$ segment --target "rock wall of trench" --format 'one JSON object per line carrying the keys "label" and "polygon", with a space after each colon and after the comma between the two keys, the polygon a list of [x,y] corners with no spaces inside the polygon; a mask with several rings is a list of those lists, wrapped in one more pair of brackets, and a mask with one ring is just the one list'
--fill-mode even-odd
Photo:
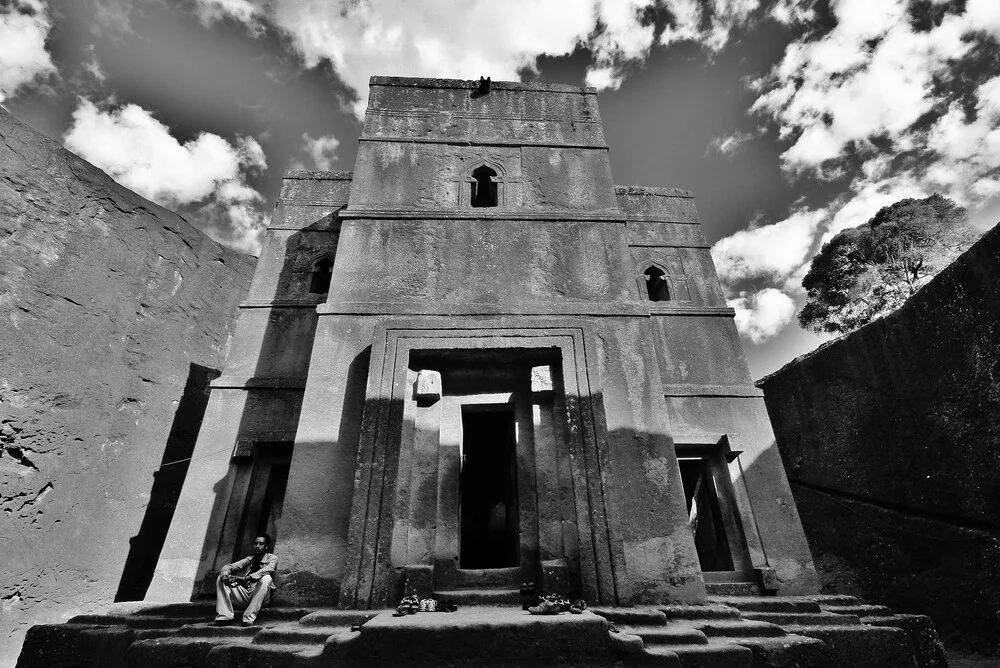
{"label": "rock wall of trench", "polygon": [[184,464],[157,469],[168,460],[179,459],[192,448],[211,379],[223,367],[239,304],[247,291],[256,259],[221,247],[178,216],[117,185],[109,176],[0,109],[0,546],[0,665],[13,665],[24,634],[31,624],[64,621],[73,615],[106,607],[117,595],[126,597],[143,588],[147,561],[184,471]]}
{"label": "rock wall of trench", "polygon": [[946,641],[980,651],[1000,654],[1000,316],[1000,229],[998,225],[897,311],[820,348],[759,381],[802,520],[827,593],[858,594],[897,610],[929,615]]}

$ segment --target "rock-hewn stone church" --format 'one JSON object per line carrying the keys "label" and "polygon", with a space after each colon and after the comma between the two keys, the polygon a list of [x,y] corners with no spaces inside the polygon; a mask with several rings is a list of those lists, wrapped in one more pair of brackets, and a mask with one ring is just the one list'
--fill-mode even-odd
{"label": "rock-hewn stone church", "polygon": [[509,591],[528,581],[609,605],[703,599],[707,587],[792,594],[817,591],[817,580],[760,393],[755,388],[689,191],[614,185],[595,90],[558,85],[374,77],[354,173],[298,172],[287,174],[223,376],[215,381],[204,424],[147,600],[187,600],[213,583],[220,567],[249,552],[250,541],[265,530],[276,538],[285,601],[366,609],[388,606],[407,588],[429,593],[476,589]]}
{"label": "rock-hewn stone church", "polygon": [[[203,424],[145,602],[116,604],[104,615],[80,615],[65,625],[36,626],[28,633],[20,668],[50,665],[156,667],[621,665],[915,668],[945,665],[935,633],[924,617],[897,615],[847,596],[818,596],[819,585],[759,389],[755,388],[689,192],[674,189],[614,186],[594,90],[552,85],[374,77],[354,173],[296,172],[287,175],[222,376],[213,381]],[[216,575],[265,532],[275,537],[279,586],[272,605],[250,628],[209,625]],[[535,616],[520,608],[521,596],[537,590],[586,600],[584,612]],[[410,594],[459,604],[457,614],[393,615],[385,610]]]}

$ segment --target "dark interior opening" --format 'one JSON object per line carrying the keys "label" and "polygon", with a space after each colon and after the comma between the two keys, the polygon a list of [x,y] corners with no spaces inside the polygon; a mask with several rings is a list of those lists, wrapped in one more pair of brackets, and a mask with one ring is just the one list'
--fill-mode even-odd
{"label": "dark interior opening", "polygon": [[647,291],[649,300],[654,302],[667,301],[671,300],[669,285],[664,272],[657,267],[651,266],[646,270],[644,274],[646,281]]}
{"label": "dark interior opening", "polygon": [[679,458],[680,469],[689,516],[689,524],[694,535],[695,543],[702,571],[731,571],[735,569],[717,492],[717,484],[713,477],[711,462],[706,458]]}
{"label": "dark interior opening", "polygon": [[485,166],[481,166],[472,172],[474,183],[471,184],[472,192],[471,203],[473,207],[497,207],[497,183],[492,179],[498,175],[493,169]]}
{"label": "dark interior opening", "polygon": [[234,561],[252,553],[252,545],[255,538],[267,532],[276,544],[278,537],[278,528],[281,516],[290,467],[292,444],[283,442],[255,443],[253,468],[250,486],[234,554]]}
{"label": "dark interior opening", "polygon": [[325,294],[329,292],[331,282],[333,266],[334,264],[333,260],[328,258],[324,258],[315,263],[311,276],[310,287],[310,292],[314,294]]}
{"label": "dark interior opening", "polygon": [[506,568],[519,565],[519,519],[515,431],[515,418],[512,410],[478,410],[471,406],[462,413],[463,431],[463,458],[461,476],[461,514],[460,569]]}

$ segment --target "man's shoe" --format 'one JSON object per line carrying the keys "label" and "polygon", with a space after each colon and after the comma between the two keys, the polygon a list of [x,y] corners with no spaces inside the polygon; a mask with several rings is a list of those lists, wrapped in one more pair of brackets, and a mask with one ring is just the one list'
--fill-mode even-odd
{"label": "man's shoe", "polygon": [[236,621],[232,618],[218,618],[213,620],[212,624],[216,626],[223,626],[232,625]]}
{"label": "man's shoe", "polygon": [[241,623],[241,627],[246,627],[254,625],[254,622],[250,622],[242,619]]}
{"label": "man's shoe", "polygon": [[544,599],[543,599],[539,605],[528,608],[528,612],[533,615],[553,615],[561,613],[561,606],[556,602]]}

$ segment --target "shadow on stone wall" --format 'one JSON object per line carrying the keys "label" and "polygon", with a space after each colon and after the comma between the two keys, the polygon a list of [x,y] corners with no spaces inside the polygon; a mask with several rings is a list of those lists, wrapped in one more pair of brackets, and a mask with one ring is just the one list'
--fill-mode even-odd
{"label": "shadow on stone wall", "polygon": [[995,445],[1000,442],[1000,230],[996,227],[896,312],[798,359],[760,381],[779,446],[820,571],[828,591],[855,593],[902,611],[930,615],[946,640],[981,651],[1000,653],[1000,452]]}
{"label": "shadow on stone wall", "polygon": [[998,653],[998,613],[1000,609],[1000,531],[970,528],[853,498],[793,482],[792,487],[823,584],[823,593],[856,595],[876,604],[888,605],[895,611],[930,615],[947,644],[985,653]]}
{"label": "shadow on stone wall", "polygon": [[156,563],[163,545],[187,471],[208,402],[210,382],[221,374],[218,370],[192,363],[182,395],[177,407],[159,468],[153,472],[154,480],[148,504],[138,534],[130,539],[130,549],[114,601],[142,600],[152,578]]}

